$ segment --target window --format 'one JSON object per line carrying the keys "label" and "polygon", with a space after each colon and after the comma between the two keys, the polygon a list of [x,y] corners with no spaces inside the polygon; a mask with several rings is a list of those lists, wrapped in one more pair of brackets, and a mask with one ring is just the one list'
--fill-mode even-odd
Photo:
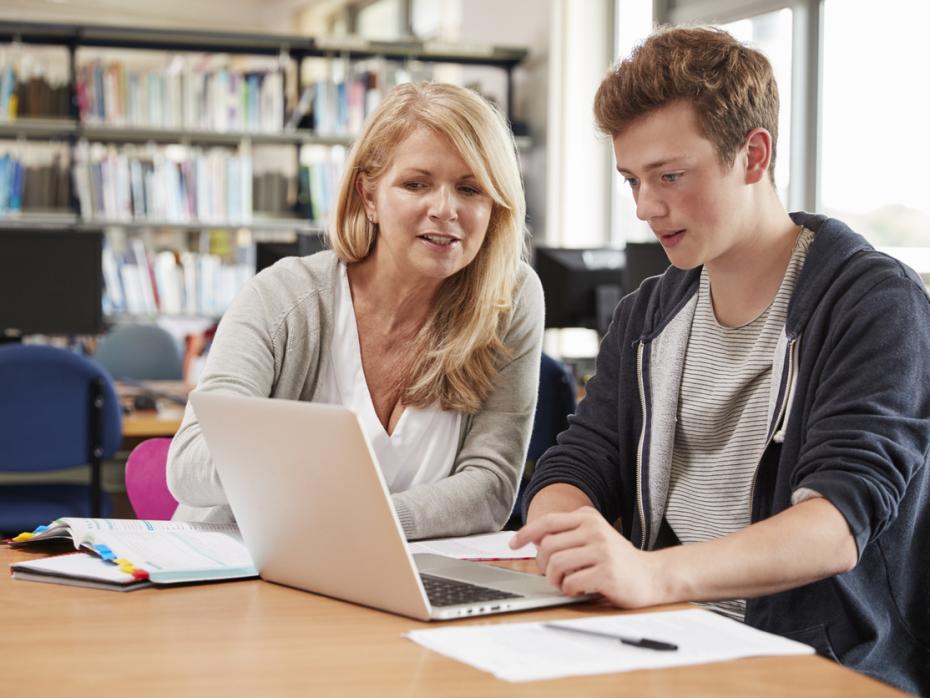
{"label": "window", "polygon": [[926,125],[930,116],[930,96],[922,78],[926,64],[926,27],[930,19],[930,6],[905,0],[885,0],[881,3],[851,2],[847,0],[824,0],[821,174],[820,184],[822,212],[845,221],[877,247],[897,257],[930,279],[930,198],[927,193],[926,163],[930,162],[930,141],[926,137]]}
{"label": "window", "polygon": [[738,40],[748,44],[764,53],[772,65],[779,92],[779,112],[775,172],[776,189],[783,203],[788,206],[788,192],[790,149],[791,114],[792,26],[792,11],[786,7],[779,10],[720,25]]}
{"label": "window", "polygon": [[[615,13],[614,62],[626,57],[634,47],[648,36],[652,28],[653,12],[653,0],[617,0]],[[612,176],[611,193],[611,242],[618,246],[628,242],[641,242],[654,240],[654,236],[646,223],[637,218],[635,203],[630,189],[615,171]],[[611,154],[612,166],[616,165]]]}
{"label": "window", "polygon": [[[763,52],[772,64],[779,90],[780,104],[775,178],[777,191],[787,206],[791,148],[792,50],[793,11],[786,7],[765,13],[716,24],[729,32],[741,41],[747,42]],[[618,0],[616,19],[616,59],[624,58],[637,43],[646,37],[651,29],[652,3],[645,0]],[[653,236],[647,225],[636,218],[635,204],[629,188],[617,177],[614,186],[612,225],[612,242],[619,243],[626,241],[650,241]],[[681,19],[688,22],[705,20],[688,16]]]}

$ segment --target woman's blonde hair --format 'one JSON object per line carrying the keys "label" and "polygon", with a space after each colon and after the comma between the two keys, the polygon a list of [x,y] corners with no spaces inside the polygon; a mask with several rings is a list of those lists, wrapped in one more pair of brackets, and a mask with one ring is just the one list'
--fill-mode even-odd
{"label": "woman's blonde hair", "polygon": [[412,355],[420,357],[408,373],[402,399],[404,404],[422,408],[438,401],[443,409],[475,413],[494,387],[500,360],[509,354],[502,335],[512,309],[519,264],[525,253],[525,200],[513,138],[506,121],[495,108],[473,91],[453,85],[423,82],[395,87],[371,116],[351,152],[340,186],[330,237],[331,247],[346,265],[361,261],[371,253],[377,240],[377,226],[369,223],[356,180],[370,193],[389,166],[396,146],[417,129],[427,128],[450,141],[493,202],[486,236],[473,262],[441,283],[433,310],[417,336]]}

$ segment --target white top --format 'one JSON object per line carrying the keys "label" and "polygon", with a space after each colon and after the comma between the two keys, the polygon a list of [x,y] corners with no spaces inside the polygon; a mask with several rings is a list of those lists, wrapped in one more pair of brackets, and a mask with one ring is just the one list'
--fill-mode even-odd
{"label": "white top", "polygon": [[406,406],[391,435],[387,434],[376,413],[363,370],[356,320],[345,265],[340,263],[339,280],[334,293],[334,330],[330,351],[332,360],[324,363],[320,380],[321,390],[317,397],[318,401],[348,407],[358,415],[362,428],[372,447],[390,493],[404,491],[416,485],[435,482],[449,476],[452,472],[461,425],[461,413],[442,410],[437,403],[425,409]]}
{"label": "white top", "polygon": [[[712,540],[745,528],[751,523],[751,493],[758,465],[769,438],[767,407],[769,400],[773,356],[786,322],[787,310],[813,237],[811,229],[803,228],[799,235],[780,287],[771,303],[757,318],[742,326],[733,328],[723,326],[716,320],[707,268],[702,269],[698,298],[682,374],[666,518],[679,541],[684,544]],[[701,604],[743,621],[746,600],[739,599]]]}

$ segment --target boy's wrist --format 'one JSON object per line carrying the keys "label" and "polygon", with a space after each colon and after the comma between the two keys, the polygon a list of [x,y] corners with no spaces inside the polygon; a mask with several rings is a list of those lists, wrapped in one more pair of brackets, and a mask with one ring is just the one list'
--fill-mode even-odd
{"label": "boy's wrist", "polygon": [[653,574],[656,584],[657,604],[679,603],[693,599],[695,592],[688,570],[687,560],[679,556],[681,546],[677,546],[647,553],[654,570]]}
{"label": "boy's wrist", "polygon": [[556,512],[566,512],[573,511],[584,506],[592,506],[590,500],[581,490],[574,486],[566,483],[556,483],[547,486],[537,492],[531,501],[527,510],[527,523],[544,514]]}

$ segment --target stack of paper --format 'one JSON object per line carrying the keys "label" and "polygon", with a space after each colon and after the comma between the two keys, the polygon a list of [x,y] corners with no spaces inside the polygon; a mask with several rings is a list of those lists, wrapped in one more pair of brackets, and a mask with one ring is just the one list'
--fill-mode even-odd
{"label": "stack of paper", "polygon": [[637,638],[649,638],[678,645],[676,651],[660,651],[626,645],[615,639],[564,632],[546,627],[541,623],[507,623],[410,631],[406,636],[423,646],[511,682],[551,679],[561,677],[670,667],[715,662],[752,656],[812,654],[814,650],[809,646],[758,630],[705,610],[689,610],[604,616],[558,621],[562,625]]}

